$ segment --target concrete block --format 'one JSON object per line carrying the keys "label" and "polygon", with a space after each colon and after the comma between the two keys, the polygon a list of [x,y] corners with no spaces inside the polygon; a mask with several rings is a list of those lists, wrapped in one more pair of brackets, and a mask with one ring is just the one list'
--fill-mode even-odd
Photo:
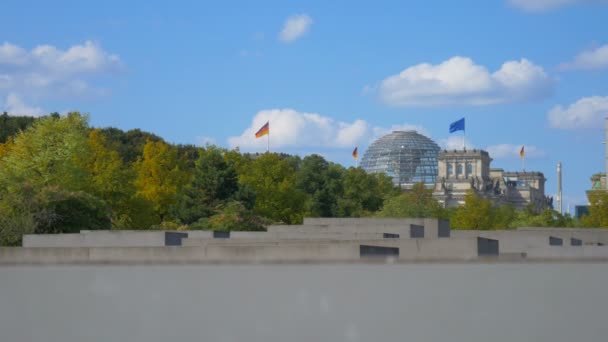
{"label": "concrete block", "polygon": [[48,247],[153,247],[157,247],[171,245],[181,245],[181,240],[187,237],[188,233],[161,231],[117,231],[108,231],[90,232],[79,234],[38,234],[24,235],[22,243],[23,247],[39,248]]}

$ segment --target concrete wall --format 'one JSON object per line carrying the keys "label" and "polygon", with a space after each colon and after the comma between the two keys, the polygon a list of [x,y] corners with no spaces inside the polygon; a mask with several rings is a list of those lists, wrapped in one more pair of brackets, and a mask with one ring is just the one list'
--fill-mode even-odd
{"label": "concrete wall", "polygon": [[181,232],[149,231],[118,231],[111,231],[87,232],[80,234],[35,234],[23,236],[23,247],[39,248],[42,247],[150,247],[172,245],[179,245],[182,237],[186,237],[187,233]]}
{"label": "concrete wall", "polygon": [[573,238],[581,241],[583,245],[595,245],[603,241],[608,242],[608,235],[604,236],[602,233],[594,232],[591,230],[575,230],[569,231],[558,229],[543,229],[535,230],[511,230],[483,231],[461,230],[451,230],[452,237],[468,238],[479,237],[499,240],[500,252],[508,254],[515,253],[525,253],[531,249],[536,248],[541,248],[549,246],[550,237],[554,237],[563,239],[563,246],[571,246]]}
{"label": "concrete wall", "polygon": [[410,238],[410,227],[412,224],[426,227],[425,228],[424,238],[428,238],[449,237],[449,222],[443,220],[431,219],[394,219],[364,218],[304,218],[304,225],[272,225],[267,227],[268,233],[328,233],[332,232],[339,233],[362,234],[364,233],[375,234],[381,234],[386,233],[395,234],[399,234],[401,238]]}
{"label": "concrete wall", "polygon": [[518,228],[517,232],[538,233],[542,233],[566,239],[574,238],[582,240],[584,244],[594,244],[601,243],[608,246],[608,229],[592,228],[552,228],[524,227],[522,228]]}
{"label": "concrete wall", "polygon": [[321,231],[306,232],[298,231],[270,232],[257,232],[235,231],[231,232],[230,239],[233,240],[246,240],[269,239],[289,239],[312,240],[320,240],[324,239],[339,240],[351,240],[374,239],[383,239],[383,233],[364,233],[338,232],[321,230]]}
{"label": "concrete wall", "polygon": [[608,261],[608,246],[548,246],[544,247],[538,247],[529,249],[526,253],[526,257],[531,260],[591,260],[604,262]]}
{"label": "concrete wall", "polygon": [[399,261],[426,261],[471,260],[477,257],[477,245],[475,239],[455,239],[451,241],[444,239],[427,240],[421,239],[416,240],[396,239],[355,241],[316,241],[312,242],[294,241],[256,241],[207,239],[206,243],[198,246],[164,247],[74,247],[70,248],[52,247],[29,248],[13,247],[0,248],[0,264],[51,264],[112,263],[128,264],[133,263],[165,263],[250,262],[332,262],[336,261],[351,262],[360,261],[360,245],[384,247],[399,248]]}
{"label": "concrete wall", "polygon": [[439,219],[425,218],[304,218],[303,225],[306,226],[323,226],[321,225],[330,226],[400,226],[405,227],[410,225],[408,224],[414,224],[423,225],[428,224],[433,221],[437,222]]}
{"label": "concrete wall", "polygon": [[258,262],[329,261],[341,261],[358,260],[358,245],[315,245],[302,244],[298,245],[272,246],[243,246],[215,245],[196,247],[148,247],[126,248],[122,247],[58,248],[31,248],[9,247],[0,248],[0,264],[84,264],[88,263],[103,264],[120,264],[141,263],[158,264],[220,262],[235,262],[254,263]]}

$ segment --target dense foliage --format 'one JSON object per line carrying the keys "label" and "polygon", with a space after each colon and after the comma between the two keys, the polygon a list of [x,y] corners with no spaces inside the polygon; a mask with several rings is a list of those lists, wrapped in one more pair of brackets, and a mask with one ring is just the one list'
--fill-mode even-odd
{"label": "dense foliage", "polygon": [[61,233],[76,232],[81,229],[174,229],[263,230],[268,223],[298,224],[305,216],[320,217],[433,217],[450,218],[455,229],[506,229],[521,226],[571,226],[578,223],[593,226],[608,226],[607,194],[597,193],[591,197],[590,215],[579,223],[550,209],[538,215],[531,210],[517,211],[510,205],[494,206],[487,200],[470,193],[463,207],[448,210],[441,207],[422,184],[416,184],[411,190],[401,191],[393,185],[390,178],[383,174],[367,174],[360,168],[349,168],[327,161],[319,155],[310,155],[303,158],[284,154],[246,154],[213,146],[171,145],[156,135],[138,130],[124,131],[114,128],[96,129],[89,127],[87,115],[72,113],[65,116],[55,114],[36,119],[1,115],[0,123],[0,245],[19,245],[23,233]]}

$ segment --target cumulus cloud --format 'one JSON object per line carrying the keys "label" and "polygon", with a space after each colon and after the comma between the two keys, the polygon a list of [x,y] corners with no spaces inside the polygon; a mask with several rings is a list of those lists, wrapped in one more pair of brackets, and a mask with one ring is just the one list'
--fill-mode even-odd
{"label": "cumulus cloud", "polygon": [[[460,135],[452,135],[447,138],[438,140],[439,145],[442,149],[451,150],[462,150],[465,144],[467,149],[474,149],[475,145],[467,138]],[[464,139],[464,144],[462,143]]]}
{"label": "cumulus cloud", "polygon": [[591,3],[608,3],[608,0],[509,0],[509,3],[513,6],[529,12],[538,12],[550,10],[570,5],[578,4]]}
{"label": "cumulus cloud", "polygon": [[580,129],[602,127],[604,118],[608,113],[608,96],[593,96],[579,99],[579,100],[565,108],[560,105],[556,106],[548,112],[547,118],[551,127],[561,129]]}
{"label": "cumulus cloud", "polygon": [[40,116],[44,114],[43,110],[39,107],[31,106],[26,104],[17,94],[13,93],[9,93],[6,98],[5,102],[2,110],[12,115],[29,116]]}
{"label": "cumulus cloud", "polygon": [[271,148],[290,147],[341,147],[354,146],[368,134],[370,130],[369,126],[364,120],[356,120],[351,123],[337,121],[331,118],[314,113],[299,112],[292,109],[271,109],[259,111],[254,117],[250,126],[239,136],[230,137],[228,143],[231,148],[239,147],[243,150],[257,150],[265,148],[267,143],[266,138],[255,139],[255,134],[266,122],[270,122],[270,142]]}
{"label": "cumulus cloud", "polygon": [[6,42],[0,45],[0,95],[11,93],[24,94],[32,96],[55,96],[60,95],[69,96],[90,94],[97,95],[105,92],[90,85],[91,78],[95,75],[114,72],[122,69],[123,63],[117,55],[104,51],[99,44],[92,41],[85,41],[84,43],[72,46],[64,50],[51,45],[40,45],[28,51],[22,47]]}
{"label": "cumulus cloud", "polygon": [[572,69],[585,69],[587,70],[608,68],[608,44],[596,48],[584,51],[579,54],[575,57],[573,61],[561,64],[560,68],[565,70]]}
{"label": "cumulus cloud", "polygon": [[545,156],[545,152],[541,150],[535,146],[530,146],[523,144],[518,145],[510,144],[499,144],[497,145],[488,146],[486,150],[490,155],[491,158],[496,159],[508,159],[521,158],[520,153],[522,146],[524,146],[525,158],[540,158]]}
{"label": "cumulus cloud", "polygon": [[415,131],[430,138],[431,136],[430,132],[424,127],[420,125],[409,124],[395,124],[388,128],[380,127],[374,127],[372,130],[372,140],[375,140],[381,137],[394,131]]}
{"label": "cumulus cloud", "polygon": [[291,16],[286,20],[282,30],[279,35],[279,40],[285,43],[289,43],[294,41],[306,34],[310,28],[313,22],[312,18],[305,14],[299,14]]}
{"label": "cumulus cloud", "polygon": [[551,93],[554,82],[547,74],[542,67],[536,65],[526,59],[505,62],[498,71],[491,73],[483,66],[477,65],[469,58],[456,56],[437,65],[425,63],[409,67],[398,74],[389,76],[382,81],[378,89],[380,98],[387,104],[395,106],[441,106],[472,105],[476,106],[527,101],[545,97]]}

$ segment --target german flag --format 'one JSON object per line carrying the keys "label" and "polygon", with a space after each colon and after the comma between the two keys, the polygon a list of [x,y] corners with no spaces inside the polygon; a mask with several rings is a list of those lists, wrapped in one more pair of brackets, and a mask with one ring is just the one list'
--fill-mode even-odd
{"label": "german flag", "polygon": [[255,134],[255,137],[258,138],[259,138],[265,135],[269,134],[269,122],[268,122],[260,128]]}
{"label": "german flag", "polygon": [[355,159],[358,159],[358,149],[356,146],[352,153],[352,157]]}
{"label": "german flag", "polygon": [[520,157],[523,158],[524,158],[525,154],[524,147],[523,145],[520,151]]}

